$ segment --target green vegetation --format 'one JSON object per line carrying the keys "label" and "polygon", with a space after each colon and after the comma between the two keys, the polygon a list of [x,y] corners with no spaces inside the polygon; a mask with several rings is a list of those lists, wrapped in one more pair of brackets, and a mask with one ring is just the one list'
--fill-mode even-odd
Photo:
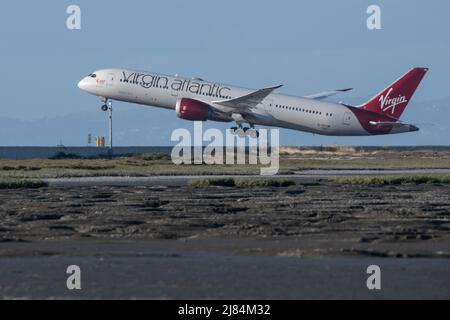
{"label": "green vegetation", "polygon": [[281,179],[240,179],[236,181],[236,186],[241,187],[252,187],[263,186],[280,187],[285,187],[293,185],[296,183],[293,180]]}
{"label": "green vegetation", "polygon": [[140,159],[145,161],[149,161],[162,160],[167,161],[171,160],[171,159],[170,155],[158,153],[154,153],[156,154],[151,154],[133,155],[134,160],[135,159]]}
{"label": "green vegetation", "polygon": [[48,184],[46,182],[37,180],[13,180],[7,179],[5,180],[0,180],[0,189],[8,189],[29,188],[37,188],[46,187]]}
{"label": "green vegetation", "polygon": [[242,187],[285,187],[295,185],[295,182],[291,180],[281,179],[237,179],[237,180],[230,178],[217,178],[213,179],[199,179],[191,180],[189,183],[190,186],[201,187],[209,186]]}
{"label": "green vegetation", "polygon": [[450,183],[450,175],[405,175],[401,176],[380,176],[360,177],[335,178],[333,181],[340,184],[359,185],[391,185],[414,184],[426,184],[441,183],[446,184]]}
{"label": "green vegetation", "polygon": [[233,187],[237,184],[235,184],[235,180],[231,178],[217,178],[215,179],[199,179],[191,180],[189,183],[190,186],[198,187],[213,186],[220,186]]}

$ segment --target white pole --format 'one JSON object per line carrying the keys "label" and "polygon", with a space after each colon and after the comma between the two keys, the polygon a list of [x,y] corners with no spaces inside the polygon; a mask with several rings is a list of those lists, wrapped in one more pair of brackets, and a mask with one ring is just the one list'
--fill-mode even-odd
{"label": "white pole", "polygon": [[112,151],[113,145],[112,124],[112,110],[113,112],[112,105],[112,101],[108,101],[109,120],[109,147],[110,151]]}

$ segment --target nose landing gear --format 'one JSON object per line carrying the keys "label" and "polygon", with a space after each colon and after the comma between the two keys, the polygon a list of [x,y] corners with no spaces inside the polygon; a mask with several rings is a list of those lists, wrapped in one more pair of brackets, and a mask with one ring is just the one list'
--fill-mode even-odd
{"label": "nose landing gear", "polygon": [[112,101],[111,101],[107,98],[103,98],[102,96],[101,101],[104,104],[101,106],[101,110],[105,112],[108,111],[109,107],[113,108],[112,107]]}
{"label": "nose landing gear", "polygon": [[113,141],[112,134],[113,136],[112,129],[113,131],[112,120],[112,112],[113,110],[112,105],[112,101],[107,98],[103,98],[102,96],[101,100],[103,104],[101,107],[101,110],[105,112],[109,112],[108,116],[109,130],[109,152],[112,153]]}

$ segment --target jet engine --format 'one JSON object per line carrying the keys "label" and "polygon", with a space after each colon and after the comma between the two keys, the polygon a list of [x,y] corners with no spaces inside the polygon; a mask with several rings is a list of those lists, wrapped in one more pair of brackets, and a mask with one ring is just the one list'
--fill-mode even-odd
{"label": "jet engine", "polygon": [[180,118],[187,120],[196,121],[204,121],[208,120],[219,121],[231,121],[232,119],[228,117],[217,114],[208,104],[194,99],[186,98],[182,98],[177,101],[176,106],[176,115]]}

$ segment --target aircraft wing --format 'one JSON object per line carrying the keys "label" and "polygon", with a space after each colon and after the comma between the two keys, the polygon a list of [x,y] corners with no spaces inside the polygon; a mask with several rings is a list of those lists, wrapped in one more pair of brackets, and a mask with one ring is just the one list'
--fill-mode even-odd
{"label": "aircraft wing", "polygon": [[328,97],[335,95],[342,92],[346,92],[351,90],[354,88],[347,88],[343,89],[339,89],[331,91],[327,91],[311,95],[305,96],[305,98],[315,99],[317,100],[321,100]]}
{"label": "aircraft wing", "polygon": [[226,100],[212,101],[212,104],[214,104],[231,108],[244,111],[251,109],[262,102],[266,97],[276,89],[280,88],[283,85],[278,85],[276,86],[270,87],[257,90],[248,94],[238,97]]}

